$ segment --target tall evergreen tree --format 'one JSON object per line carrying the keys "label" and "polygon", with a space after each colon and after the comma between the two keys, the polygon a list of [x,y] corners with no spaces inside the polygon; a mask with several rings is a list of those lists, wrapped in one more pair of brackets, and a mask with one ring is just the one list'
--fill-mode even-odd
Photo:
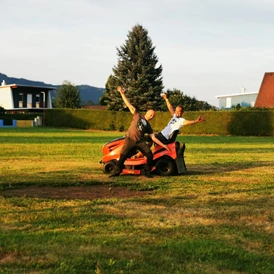
{"label": "tall evergreen tree", "polygon": [[117,85],[120,85],[126,88],[127,96],[132,104],[140,111],[145,111],[151,108],[157,110],[161,107],[162,101],[160,94],[163,89],[163,84],[161,75],[162,73],[162,65],[157,66],[158,58],[154,52],[155,48],[152,43],[152,41],[148,35],[148,31],[140,25],[136,25],[127,35],[128,39],[126,40],[124,45],[117,49],[118,63],[113,69],[113,75],[110,76],[106,84],[106,91],[100,101],[106,103],[109,110],[121,110],[125,109],[120,95],[116,90]]}
{"label": "tall evergreen tree", "polygon": [[80,97],[79,92],[76,86],[72,85],[71,82],[67,81],[64,81],[62,85],[58,88],[56,93],[55,104],[57,108],[80,108]]}

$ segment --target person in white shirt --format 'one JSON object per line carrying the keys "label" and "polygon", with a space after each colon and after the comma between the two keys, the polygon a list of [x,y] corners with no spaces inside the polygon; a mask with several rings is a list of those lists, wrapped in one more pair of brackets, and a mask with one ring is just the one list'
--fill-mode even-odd
{"label": "person in white shirt", "polygon": [[[161,95],[164,99],[166,102],[168,108],[172,116],[172,118],[171,119],[163,130],[154,136],[164,144],[169,144],[175,141],[180,129],[184,126],[191,125],[205,121],[205,117],[201,116],[200,116],[195,120],[187,120],[181,117],[183,116],[184,110],[183,106],[179,105],[174,109],[167,97],[166,93],[162,93]],[[143,157],[143,154],[139,151],[138,153],[131,157],[134,158],[138,158]],[[151,147],[153,143],[153,141],[148,138],[148,146]]]}
{"label": "person in white shirt", "polygon": [[165,144],[168,144],[175,141],[177,135],[181,127],[188,125],[191,125],[205,121],[205,119],[203,116],[199,116],[196,120],[187,120],[183,118],[182,117],[182,116],[184,112],[183,106],[179,105],[174,109],[167,97],[166,93],[162,93],[162,95],[161,95],[165,100],[168,108],[172,116],[171,120],[168,123],[164,129],[159,133],[155,135],[160,140]]}

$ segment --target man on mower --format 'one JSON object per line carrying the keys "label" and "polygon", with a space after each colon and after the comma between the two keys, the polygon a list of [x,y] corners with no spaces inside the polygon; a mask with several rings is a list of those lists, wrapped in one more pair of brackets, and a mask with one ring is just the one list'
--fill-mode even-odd
{"label": "man on mower", "polygon": [[[164,144],[169,144],[175,141],[180,129],[184,126],[191,125],[205,121],[205,119],[203,116],[199,116],[196,120],[187,120],[183,118],[182,117],[182,116],[184,112],[183,106],[179,105],[174,109],[167,97],[166,93],[162,93],[161,95],[163,99],[165,99],[168,108],[172,116],[171,120],[168,123],[162,131],[156,134],[155,133],[156,138],[162,142]],[[144,156],[140,150],[138,153],[131,157],[133,158],[137,158],[142,157]],[[154,141],[147,138],[149,148],[150,147],[151,147]]]}
{"label": "man on mower", "polygon": [[175,109],[175,111],[168,98],[167,97],[166,93],[162,93],[161,95],[165,100],[168,108],[172,116],[171,120],[170,120],[166,126],[160,133],[156,134],[156,136],[162,143],[167,144],[168,144],[175,141],[176,137],[174,134],[176,132],[178,133],[180,129],[184,126],[191,125],[202,122],[206,119],[202,116],[200,116],[195,120],[187,120],[181,117],[184,112],[184,108],[180,105],[178,105]]}
{"label": "man on mower", "polygon": [[130,102],[126,96],[125,91],[122,87],[118,86],[117,88],[118,92],[120,92],[122,99],[133,115],[133,119],[129,128],[126,134],[125,141],[121,151],[120,157],[112,175],[110,175],[111,177],[115,176],[119,176],[122,170],[123,165],[129,154],[130,150],[134,147],[136,147],[146,156],[147,160],[144,170],[143,174],[147,177],[151,177],[151,171],[153,159],[153,155],[151,150],[147,143],[146,143],[144,135],[148,134],[152,141],[156,143],[166,149],[169,150],[168,146],[164,144],[156,138],[154,134],[151,126],[148,121],[152,119],[155,115],[155,111],[151,109],[147,111],[143,117]]}

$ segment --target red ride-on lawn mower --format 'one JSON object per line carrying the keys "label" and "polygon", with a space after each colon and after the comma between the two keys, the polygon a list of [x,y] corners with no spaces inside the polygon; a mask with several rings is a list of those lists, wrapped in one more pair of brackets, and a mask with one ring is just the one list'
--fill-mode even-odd
{"label": "red ride-on lawn mower", "polygon": [[[181,144],[175,141],[167,145],[170,149],[170,152],[158,145],[154,145],[153,151],[153,164],[152,171],[156,172],[156,174],[164,176],[168,176],[177,174],[181,174],[186,172],[186,167],[184,157],[185,144]],[[103,164],[103,173],[111,175],[113,172],[115,167],[120,156],[120,152],[124,142],[125,137],[121,137],[113,140],[105,144],[102,149],[103,157],[101,161],[99,162]],[[143,170],[146,163],[146,157],[136,158],[132,158],[130,157],[136,154],[136,150],[133,149],[124,164],[124,167],[121,174],[141,174],[142,169]]]}

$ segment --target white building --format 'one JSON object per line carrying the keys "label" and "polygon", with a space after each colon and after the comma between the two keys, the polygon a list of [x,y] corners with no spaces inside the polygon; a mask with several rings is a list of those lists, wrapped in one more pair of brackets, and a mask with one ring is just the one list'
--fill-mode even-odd
{"label": "white building", "polygon": [[52,87],[47,87],[29,86],[14,84],[6,85],[4,81],[0,87],[0,106],[7,110],[25,110],[36,111],[40,109],[47,108],[52,108],[52,103],[51,96],[49,91],[55,89]]}
{"label": "white building", "polygon": [[258,92],[245,92],[245,88],[241,91],[243,92],[238,94],[222,95],[216,97],[219,99],[219,108],[222,109],[230,109],[239,105],[242,107],[254,107],[258,94]]}

